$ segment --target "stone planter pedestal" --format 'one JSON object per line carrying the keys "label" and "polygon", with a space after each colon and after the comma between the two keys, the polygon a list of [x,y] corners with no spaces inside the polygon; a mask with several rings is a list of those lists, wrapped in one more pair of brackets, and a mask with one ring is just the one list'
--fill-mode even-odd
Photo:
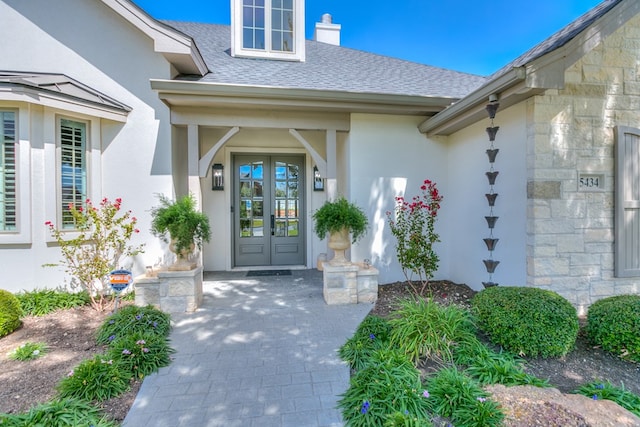
{"label": "stone planter pedestal", "polygon": [[193,312],[202,304],[203,296],[203,267],[198,267],[194,269],[185,271],[174,271],[162,270],[154,272],[152,276],[144,275],[139,276],[134,279],[135,291],[135,301],[136,305],[141,306],[152,305],[161,310],[168,313],[176,313]]}
{"label": "stone planter pedestal", "polygon": [[378,270],[370,266],[367,269],[364,264],[354,263],[343,265],[333,265],[326,261],[323,265],[323,293],[325,301],[328,305],[341,304],[373,303],[377,300],[378,290]]}

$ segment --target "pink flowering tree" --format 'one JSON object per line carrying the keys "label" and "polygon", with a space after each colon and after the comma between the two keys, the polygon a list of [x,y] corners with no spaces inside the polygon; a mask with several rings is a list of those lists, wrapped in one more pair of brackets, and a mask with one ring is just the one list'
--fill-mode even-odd
{"label": "pink flowering tree", "polygon": [[414,276],[422,283],[422,292],[432,277],[438,266],[439,259],[433,247],[434,243],[439,242],[439,237],[435,232],[434,226],[442,197],[439,193],[435,183],[426,179],[421,186],[421,194],[414,197],[409,201],[402,197],[395,197],[396,204],[394,212],[386,212],[392,234],[396,237],[397,241],[396,249],[398,258],[407,281],[413,286]]}
{"label": "pink flowering tree", "polygon": [[119,263],[126,257],[134,256],[142,251],[143,245],[133,246],[129,244],[133,235],[140,232],[136,227],[137,220],[131,211],[121,212],[122,199],[118,198],[114,201],[104,198],[98,206],[94,206],[88,198],[85,202],[85,207],[79,207],[69,204],[68,211],[72,217],[75,224],[75,230],[60,230],[50,221],[44,222],[51,234],[57,241],[61,249],[62,259],[59,264],[48,264],[48,266],[60,265],[65,267],[65,272],[71,276],[71,285],[86,290],[90,296],[92,307],[99,311],[104,310],[112,300],[109,290],[108,274],[119,267]]}

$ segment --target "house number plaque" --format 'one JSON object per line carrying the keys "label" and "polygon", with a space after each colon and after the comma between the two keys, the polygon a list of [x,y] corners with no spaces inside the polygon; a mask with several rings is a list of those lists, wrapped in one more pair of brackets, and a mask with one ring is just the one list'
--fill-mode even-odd
{"label": "house number plaque", "polygon": [[597,174],[579,173],[578,182],[578,191],[600,191],[604,190],[604,174]]}

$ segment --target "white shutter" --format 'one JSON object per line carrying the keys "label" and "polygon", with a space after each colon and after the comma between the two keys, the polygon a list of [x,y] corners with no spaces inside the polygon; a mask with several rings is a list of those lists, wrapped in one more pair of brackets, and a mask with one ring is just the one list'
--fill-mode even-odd
{"label": "white shutter", "polygon": [[616,153],[615,196],[615,273],[616,277],[629,277],[640,276],[640,129],[618,126],[616,130]]}

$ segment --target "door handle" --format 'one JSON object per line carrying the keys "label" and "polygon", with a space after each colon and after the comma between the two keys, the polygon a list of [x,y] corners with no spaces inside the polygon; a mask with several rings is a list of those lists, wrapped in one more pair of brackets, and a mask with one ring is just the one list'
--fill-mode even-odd
{"label": "door handle", "polygon": [[275,229],[274,231],[275,223],[275,216],[272,214],[270,218],[271,232],[272,237],[274,234],[275,236]]}

